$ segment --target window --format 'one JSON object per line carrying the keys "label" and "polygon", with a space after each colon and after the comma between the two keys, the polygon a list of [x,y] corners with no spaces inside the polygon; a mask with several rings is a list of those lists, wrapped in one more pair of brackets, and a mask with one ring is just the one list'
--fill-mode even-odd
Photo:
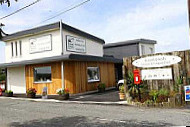
{"label": "window", "polygon": [[144,45],[141,45],[141,52],[143,56],[145,53],[145,49]]}
{"label": "window", "polygon": [[14,56],[13,43],[12,41],[11,44],[12,57]]}
{"label": "window", "polygon": [[22,41],[19,41],[20,53],[20,57],[22,54]]}
{"label": "window", "polygon": [[153,54],[154,52],[153,53],[153,48],[150,48],[150,53]]}
{"label": "window", "polygon": [[88,82],[95,82],[100,81],[100,77],[99,68],[97,67],[88,67],[87,70],[88,75],[87,73],[88,77]]}
{"label": "window", "polygon": [[51,82],[51,76],[52,78],[51,73],[51,67],[37,67],[39,68],[34,68],[34,82],[40,83],[41,82]]}
{"label": "window", "polygon": [[17,42],[15,42],[15,46],[16,56],[18,56],[18,51]]}

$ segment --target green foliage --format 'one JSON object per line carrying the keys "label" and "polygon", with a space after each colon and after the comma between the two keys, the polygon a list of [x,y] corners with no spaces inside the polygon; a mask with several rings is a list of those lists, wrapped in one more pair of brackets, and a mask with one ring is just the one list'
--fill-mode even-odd
{"label": "green foliage", "polygon": [[183,83],[183,78],[182,77],[178,77],[174,85],[174,90],[175,92],[179,92],[179,88]]}
{"label": "green foliage", "polygon": [[149,93],[149,94],[153,99],[154,103],[155,102],[158,96],[159,92],[156,90],[151,90]]}
{"label": "green foliage", "polygon": [[0,81],[5,81],[6,79],[6,75],[4,74],[0,74]]}
{"label": "green foliage", "polygon": [[6,94],[10,94],[14,92],[10,90],[8,90],[10,91],[6,90],[5,91]]}
{"label": "green foliage", "polygon": [[158,93],[159,96],[168,96],[169,95],[169,91],[167,89],[163,89],[163,88],[159,90]]}
{"label": "green foliage", "polygon": [[124,85],[121,85],[119,88],[120,93],[124,93]]}
{"label": "green foliage", "polygon": [[105,89],[106,87],[105,83],[101,83],[98,85],[98,89]]}

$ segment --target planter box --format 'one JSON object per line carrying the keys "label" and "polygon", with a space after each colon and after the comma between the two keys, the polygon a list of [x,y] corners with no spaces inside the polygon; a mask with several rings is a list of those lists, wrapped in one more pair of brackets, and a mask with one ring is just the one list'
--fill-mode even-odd
{"label": "planter box", "polygon": [[9,93],[5,93],[5,96],[8,97],[13,97],[13,92]]}
{"label": "planter box", "polygon": [[27,94],[27,98],[35,98],[36,96],[36,94]]}
{"label": "planter box", "polygon": [[69,98],[69,94],[65,94],[63,95],[59,95],[59,100],[68,100]]}
{"label": "planter box", "polygon": [[119,96],[120,100],[125,100],[125,93],[119,93]]}

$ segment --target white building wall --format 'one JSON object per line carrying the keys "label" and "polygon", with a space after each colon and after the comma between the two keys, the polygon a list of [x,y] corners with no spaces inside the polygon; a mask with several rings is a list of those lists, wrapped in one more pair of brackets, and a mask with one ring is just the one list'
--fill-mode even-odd
{"label": "white building wall", "polygon": [[[93,40],[88,39],[84,37],[78,35],[65,30],[64,29],[63,34],[64,50],[64,54],[71,54],[69,53],[78,54],[88,55],[99,56],[103,56],[103,44],[100,43]],[[80,53],[68,51],[66,49],[66,36],[68,35],[78,38],[84,39],[86,42],[86,53]]]}
{"label": "white building wall", "polygon": [[[48,32],[38,35],[22,38],[20,39],[14,40],[7,42],[6,43],[5,51],[6,55],[6,63],[21,61],[26,60],[38,59],[40,58],[56,56],[61,55],[62,51],[62,47],[60,35],[59,32],[60,34],[59,30],[55,30],[57,31]],[[30,54],[30,42],[29,44],[30,39],[35,38],[46,36],[47,35],[52,35],[52,50],[50,51],[46,51],[35,53]],[[22,41],[22,55],[20,55],[20,52],[19,41]],[[17,41],[18,45],[17,47],[18,51],[18,56],[16,56],[16,55],[15,41]],[[12,58],[12,53],[11,42],[13,42],[13,45],[14,55]]]}
{"label": "white building wall", "polygon": [[14,92],[12,93],[21,94],[26,93],[26,87],[25,72],[25,66],[21,66],[23,67],[17,67],[7,68],[7,75],[8,81],[7,86],[8,90],[12,90]]}
{"label": "white building wall", "polygon": [[[148,54],[154,54],[155,52],[155,44],[149,44],[139,43],[139,54],[140,56]],[[144,46],[145,50],[144,51],[145,54],[142,53],[142,46]],[[153,51],[152,53],[150,49],[151,49],[152,47]]]}

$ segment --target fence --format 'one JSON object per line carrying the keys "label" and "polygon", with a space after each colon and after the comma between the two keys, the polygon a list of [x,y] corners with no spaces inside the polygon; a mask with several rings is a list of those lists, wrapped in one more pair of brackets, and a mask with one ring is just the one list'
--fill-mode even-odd
{"label": "fence", "polygon": [[[143,56],[139,57],[135,56],[131,57],[128,57],[123,59],[124,67],[126,70],[124,75],[127,75],[129,71],[130,72],[131,72],[135,69],[138,69],[142,71],[142,70],[159,69],[166,69],[168,68],[172,70],[172,78],[170,79],[148,80],[144,81],[147,83],[148,87],[150,90],[155,89],[159,89],[164,88],[169,90],[172,91],[176,88],[176,84],[179,84],[179,80],[184,85],[190,84],[190,50],[185,50],[187,51],[180,51],[165,53],[160,53],[148,55]],[[147,57],[152,56],[160,56],[158,55],[163,56],[163,55],[172,56],[177,56],[181,58],[181,61],[178,63],[167,66],[161,67],[153,67],[149,68],[145,67],[144,68],[140,67],[135,67],[132,63],[136,60],[138,59]]]}

